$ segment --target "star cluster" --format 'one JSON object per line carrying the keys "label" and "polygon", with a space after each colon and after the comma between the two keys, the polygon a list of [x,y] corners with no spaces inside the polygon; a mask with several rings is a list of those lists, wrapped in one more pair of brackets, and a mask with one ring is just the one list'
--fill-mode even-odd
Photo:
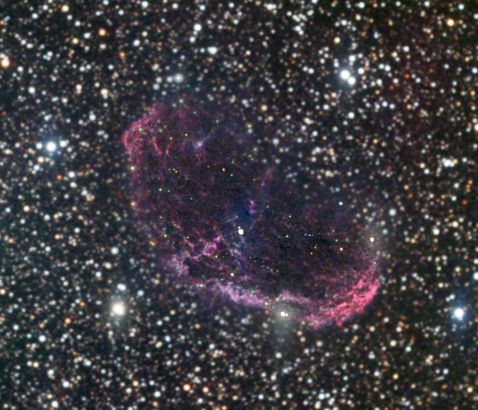
{"label": "star cluster", "polygon": [[[477,325],[478,241],[477,166],[478,8],[473,1],[226,1],[18,1],[0,4],[0,177],[0,407],[4,409],[469,409],[478,407]],[[372,304],[362,314],[342,324],[317,331],[289,318],[287,311],[266,312],[211,302],[213,309],[168,277],[156,254],[158,238],[146,241],[134,220],[128,186],[129,164],[120,139],[132,122],[144,116],[154,104],[180,94],[195,95],[212,102],[232,106],[254,140],[253,158],[275,164],[289,181],[306,191],[320,185],[336,208],[346,210],[367,233],[367,239],[377,255],[382,283]]]}

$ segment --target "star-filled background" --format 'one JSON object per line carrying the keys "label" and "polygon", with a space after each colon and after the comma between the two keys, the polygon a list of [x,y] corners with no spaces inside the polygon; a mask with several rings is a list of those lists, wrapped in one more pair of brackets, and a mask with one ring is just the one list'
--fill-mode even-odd
{"label": "star-filled background", "polygon": [[[478,407],[477,310],[478,295],[477,112],[478,68],[478,5],[472,1],[198,1],[21,1],[0,3],[0,409],[473,409]],[[145,239],[131,208],[127,155],[120,139],[132,122],[145,115],[151,106],[181,94],[225,104],[248,119],[250,133],[291,180],[305,173],[328,192],[328,200],[344,208],[370,235],[369,240],[379,259],[381,286],[367,310],[340,325],[317,330],[275,314],[224,303],[207,304],[170,279],[158,261],[154,243]]]}

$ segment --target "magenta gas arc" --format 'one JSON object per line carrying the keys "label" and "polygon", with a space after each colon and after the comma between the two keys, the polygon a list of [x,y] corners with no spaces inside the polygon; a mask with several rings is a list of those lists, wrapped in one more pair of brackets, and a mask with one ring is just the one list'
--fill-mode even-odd
{"label": "magenta gas arc", "polygon": [[255,155],[253,148],[254,138],[240,120],[225,108],[210,105],[191,98],[185,98],[172,102],[159,104],[146,116],[133,124],[122,138],[129,155],[132,202],[137,216],[157,245],[158,253],[164,266],[172,276],[202,292],[212,292],[233,303],[274,311],[286,312],[288,316],[303,321],[316,328],[333,322],[340,323],[364,309],[373,298],[380,284],[375,259],[363,238],[363,231],[344,214],[338,212],[324,201],[322,189],[305,190],[297,181],[292,182],[278,166],[270,166]]}

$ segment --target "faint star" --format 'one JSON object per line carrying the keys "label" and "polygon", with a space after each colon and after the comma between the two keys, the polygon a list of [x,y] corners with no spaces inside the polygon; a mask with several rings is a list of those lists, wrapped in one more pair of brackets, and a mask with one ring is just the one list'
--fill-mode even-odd
{"label": "faint star", "polygon": [[464,317],[465,316],[465,312],[463,308],[459,307],[453,310],[453,317],[461,321]]}
{"label": "faint star", "polygon": [[57,144],[53,141],[48,141],[46,145],[46,150],[51,153],[55,152],[57,149]]}
{"label": "faint star", "polygon": [[351,76],[351,74],[349,70],[348,69],[344,69],[340,71],[339,75],[342,80],[348,80]]}
{"label": "faint star", "polygon": [[126,311],[126,307],[123,302],[118,301],[113,304],[112,307],[111,311],[114,316],[122,316],[124,315]]}

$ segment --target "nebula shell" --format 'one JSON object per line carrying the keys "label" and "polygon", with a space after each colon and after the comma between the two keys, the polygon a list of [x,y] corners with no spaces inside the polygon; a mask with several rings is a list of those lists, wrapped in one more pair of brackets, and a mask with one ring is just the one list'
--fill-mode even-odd
{"label": "nebula shell", "polygon": [[148,115],[134,123],[122,138],[129,155],[131,201],[137,217],[145,228],[149,240],[153,240],[163,267],[173,278],[204,294],[211,294],[231,303],[267,310],[306,323],[315,329],[332,323],[340,323],[363,310],[372,300],[380,284],[375,258],[368,247],[363,230],[346,215],[330,205],[323,188],[308,180],[302,183],[288,177],[279,164],[272,165],[258,154],[255,143],[261,139],[225,108],[189,98],[180,98],[172,102],[157,104]]}

